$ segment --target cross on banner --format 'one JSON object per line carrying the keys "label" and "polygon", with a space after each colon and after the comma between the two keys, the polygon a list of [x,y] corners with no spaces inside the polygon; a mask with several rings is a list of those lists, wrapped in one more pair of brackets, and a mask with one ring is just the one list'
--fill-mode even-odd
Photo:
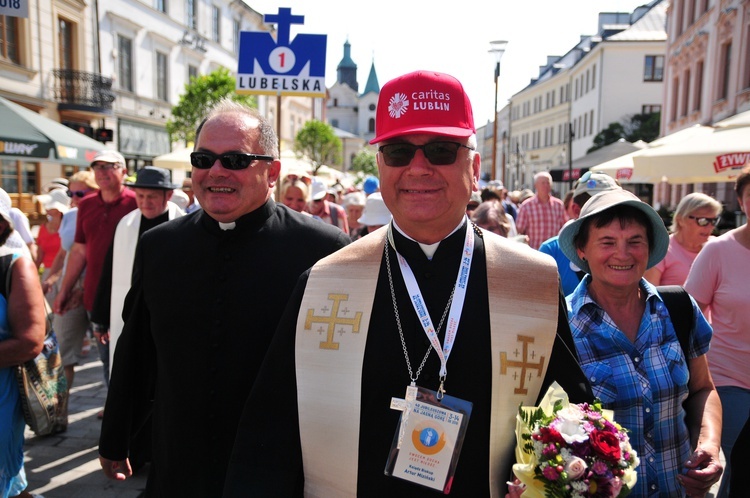
{"label": "cross on banner", "polygon": [[[538,363],[532,363],[528,361],[529,356],[528,345],[534,342],[534,337],[528,336],[518,335],[517,340],[522,343],[522,355],[523,361],[508,360],[506,352],[500,352],[501,368],[500,375],[506,375],[508,367],[517,368],[521,368],[520,383],[519,387],[514,388],[514,394],[526,395],[528,391],[525,386],[527,369],[537,370],[537,376],[541,376],[545,359],[542,355]],[[531,358],[533,359],[535,355],[535,351],[531,351]],[[517,348],[513,355],[518,356]],[[532,376],[529,372],[529,381]],[[514,377],[515,380],[515,372]]]}
{"label": "cross on banner", "polygon": [[[358,333],[362,316],[362,312],[356,312],[353,318],[342,317],[338,316],[340,301],[348,301],[348,294],[329,294],[327,298],[333,302],[331,312],[329,316],[318,316],[314,315],[314,309],[308,309],[306,317],[304,329],[311,330],[312,324],[317,323],[327,324],[327,339],[320,342],[320,349],[324,349],[339,350],[339,343],[333,341],[335,330],[337,325],[343,325],[352,326],[352,333]],[[327,306],[322,309],[324,312],[328,310]],[[346,309],[345,313],[348,313],[348,309]]]}

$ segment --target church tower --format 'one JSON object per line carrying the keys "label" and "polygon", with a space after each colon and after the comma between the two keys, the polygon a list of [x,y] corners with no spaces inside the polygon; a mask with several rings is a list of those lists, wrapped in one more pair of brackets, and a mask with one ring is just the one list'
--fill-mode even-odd
{"label": "church tower", "polygon": [[351,46],[347,39],[344,45],[344,55],[337,67],[337,82],[347,84],[350,88],[356,92],[358,92],[357,72],[357,66],[351,58],[350,53]]}

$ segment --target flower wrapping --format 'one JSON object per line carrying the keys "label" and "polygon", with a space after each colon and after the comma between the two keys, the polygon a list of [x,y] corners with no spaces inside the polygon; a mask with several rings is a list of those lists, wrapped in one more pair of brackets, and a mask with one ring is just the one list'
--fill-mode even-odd
{"label": "flower wrapping", "polygon": [[513,467],[513,471],[526,487],[522,495],[525,498],[584,498],[589,497],[618,498],[628,495],[637,481],[636,468],[639,464],[638,456],[630,444],[627,430],[615,422],[611,411],[602,409],[598,399],[592,403],[570,404],[567,394],[557,383],[552,383],[538,407],[519,407],[516,430],[517,445],[515,451],[517,463]]}

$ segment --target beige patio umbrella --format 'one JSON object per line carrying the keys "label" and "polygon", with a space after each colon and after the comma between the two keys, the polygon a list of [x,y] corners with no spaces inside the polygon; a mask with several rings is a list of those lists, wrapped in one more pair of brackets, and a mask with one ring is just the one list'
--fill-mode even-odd
{"label": "beige patio umbrella", "polygon": [[696,138],[647,149],[633,158],[635,172],[640,175],[655,177],[662,176],[670,183],[679,183],[722,182],[731,181],[738,175],[741,168],[750,162],[750,126],[738,126],[717,127],[709,133]]}
{"label": "beige patio umbrella", "polygon": [[637,166],[636,158],[663,147],[684,142],[700,140],[712,134],[714,130],[711,126],[695,125],[654,140],[648,144],[646,148],[630,153],[592,167],[590,171],[600,171],[616,179],[622,184],[649,183],[655,184],[661,182],[664,176],[658,170],[646,170]]}
{"label": "beige patio umbrella", "polygon": [[191,170],[192,168],[190,161],[190,153],[194,150],[191,148],[184,148],[175,150],[169,153],[154,157],[152,161],[154,166],[174,170]]}

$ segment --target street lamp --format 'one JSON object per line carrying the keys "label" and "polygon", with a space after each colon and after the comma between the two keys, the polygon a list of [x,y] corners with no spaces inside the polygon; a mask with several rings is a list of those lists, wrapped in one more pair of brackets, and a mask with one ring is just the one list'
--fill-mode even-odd
{"label": "street lamp", "polygon": [[[494,54],[496,63],[494,77],[495,90],[494,101],[493,124],[493,138],[492,161],[492,178],[497,179],[497,134],[498,90],[498,81],[500,73],[500,62],[508,42],[502,40],[490,41],[491,49],[487,52]],[[501,173],[501,180],[504,186],[505,180],[505,169],[503,166]]]}

